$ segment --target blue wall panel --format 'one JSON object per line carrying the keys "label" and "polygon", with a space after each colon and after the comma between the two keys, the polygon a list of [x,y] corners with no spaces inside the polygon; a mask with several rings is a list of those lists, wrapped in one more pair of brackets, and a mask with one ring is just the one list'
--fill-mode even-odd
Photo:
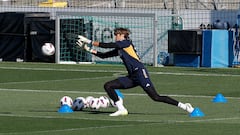
{"label": "blue wall panel", "polygon": [[210,62],[211,56],[211,54],[212,48],[208,46],[210,46],[212,42],[212,38],[209,37],[212,37],[212,32],[207,30],[208,31],[204,31],[203,33],[203,37],[202,40],[203,38],[202,53],[202,66],[209,67],[211,66],[211,60]]}
{"label": "blue wall panel", "polygon": [[216,67],[214,68],[223,67],[228,67],[229,65],[229,34],[227,30],[206,30],[204,31],[203,32],[203,36],[202,55],[202,66],[205,67]]}
{"label": "blue wall panel", "polygon": [[190,67],[200,67],[200,62],[201,64],[200,59],[200,55],[190,54],[174,54],[174,64],[175,66]]}
{"label": "blue wall panel", "polygon": [[234,42],[234,38],[233,34],[236,34],[232,31],[229,31],[229,67],[232,67],[234,56],[234,48],[233,50]]}

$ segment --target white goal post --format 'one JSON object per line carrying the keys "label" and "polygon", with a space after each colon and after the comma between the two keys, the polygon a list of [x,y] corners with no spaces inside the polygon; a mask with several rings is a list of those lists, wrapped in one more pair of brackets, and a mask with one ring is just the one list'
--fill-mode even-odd
{"label": "white goal post", "polygon": [[[143,63],[152,65],[157,67],[158,61],[158,36],[158,19],[159,19],[155,13],[143,13],[111,12],[57,12],[56,15],[56,44],[56,63],[81,63],[79,64],[88,63],[105,62],[112,63],[116,63],[121,62],[119,58],[114,58],[102,59],[95,57],[90,56],[78,48],[74,47],[75,39],[74,37],[79,34],[82,34],[93,40],[96,40],[104,42],[114,42],[112,30],[116,27],[126,27],[130,29],[132,33],[130,36]],[[69,50],[75,53],[70,56],[71,52],[67,52],[66,46],[70,46],[74,48]],[[69,38],[66,42],[66,35],[73,35]]]}

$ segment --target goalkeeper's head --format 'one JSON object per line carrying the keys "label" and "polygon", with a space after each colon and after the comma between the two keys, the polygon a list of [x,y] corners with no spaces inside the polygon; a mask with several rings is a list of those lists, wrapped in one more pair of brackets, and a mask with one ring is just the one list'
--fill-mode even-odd
{"label": "goalkeeper's head", "polygon": [[130,30],[126,28],[116,28],[115,27],[114,32],[115,37],[117,34],[121,34],[124,35],[125,39],[129,39],[129,35],[131,34]]}

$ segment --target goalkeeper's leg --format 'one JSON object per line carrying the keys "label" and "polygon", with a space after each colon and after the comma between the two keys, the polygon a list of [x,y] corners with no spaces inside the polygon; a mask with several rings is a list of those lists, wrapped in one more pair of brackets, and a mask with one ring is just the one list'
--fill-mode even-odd
{"label": "goalkeeper's leg", "polygon": [[185,104],[178,101],[174,99],[167,96],[162,96],[158,94],[154,87],[154,86],[151,81],[149,77],[147,76],[149,76],[146,69],[143,68],[142,70],[138,70],[136,77],[137,76],[136,80],[137,79],[139,84],[149,96],[150,97],[155,101],[161,102],[169,104],[176,106],[178,106],[178,107],[187,111],[190,113],[195,109],[190,105],[192,104],[186,103]]}
{"label": "goalkeeper's leg", "polygon": [[171,98],[167,96],[161,96],[158,94],[153,86],[148,86],[150,87],[145,87],[144,89],[146,93],[147,93],[150,98],[151,96],[151,99],[155,101],[162,102],[173,105],[177,106],[179,102],[174,99]]}
{"label": "goalkeeper's leg", "polygon": [[122,89],[124,86],[120,83],[118,79],[116,79],[105,83],[104,86],[104,88],[110,98],[115,102],[119,100],[117,93],[116,94],[115,89]]}
{"label": "goalkeeper's leg", "polygon": [[114,116],[127,115],[128,113],[127,109],[124,106],[122,101],[120,101],[118,96],[116,92],[115,93],[115,89],[122,89],[124,88],[124,84],[123,86],[122,83],[117,79],[110,81],[106,83],[105,82],[104,88],[108,95],[114,102],[116,105],[118,109],[119,110],[114,113],[110,114],[110,116]]}
{"label": "goalkeeper's leg", "polygon": [[192,104],[186,103],[182,103],[174,99],[167,96],[161,96],[158,94],[153,86],[149,86],[151,87],[146,87],[144,88],[143,86],[143,88],[145,91],[149,96],[150,97],[155,101],[161,102],[169,104],[176,106],[177,106],[182,109],[190,113],[195,109],[190,105]]}

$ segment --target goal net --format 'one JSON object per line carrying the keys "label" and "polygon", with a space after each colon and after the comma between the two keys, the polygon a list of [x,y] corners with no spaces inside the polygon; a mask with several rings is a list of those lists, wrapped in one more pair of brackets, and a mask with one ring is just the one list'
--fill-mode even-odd
{"label": "goal net", "polygon": [[[102,13],[98,12],[94,13],[90,12],[89,13],[71,12],[62,12],[57,14],[56,19],[56,44],[57,48],[56,57],[56,62],[59,63],[120,63],[121,61],[119,57],[115,57],[104,59],[99,58],[92,55],[77,47],[76,42],[77,35],[82,35],[92,40],[103,42],[114,42],[114,29],[117,27],[122,27],[130,29],[131,33],[130,37],[140,57],[142,62],[146,64],[156,64],[158,58],[159,52],[167,50],[167,30],[172,28],[172,17],[156,17],[156,15],[152,13]],[[99,51],[103,52],[111,50],[99,48],[94,48]]]}

